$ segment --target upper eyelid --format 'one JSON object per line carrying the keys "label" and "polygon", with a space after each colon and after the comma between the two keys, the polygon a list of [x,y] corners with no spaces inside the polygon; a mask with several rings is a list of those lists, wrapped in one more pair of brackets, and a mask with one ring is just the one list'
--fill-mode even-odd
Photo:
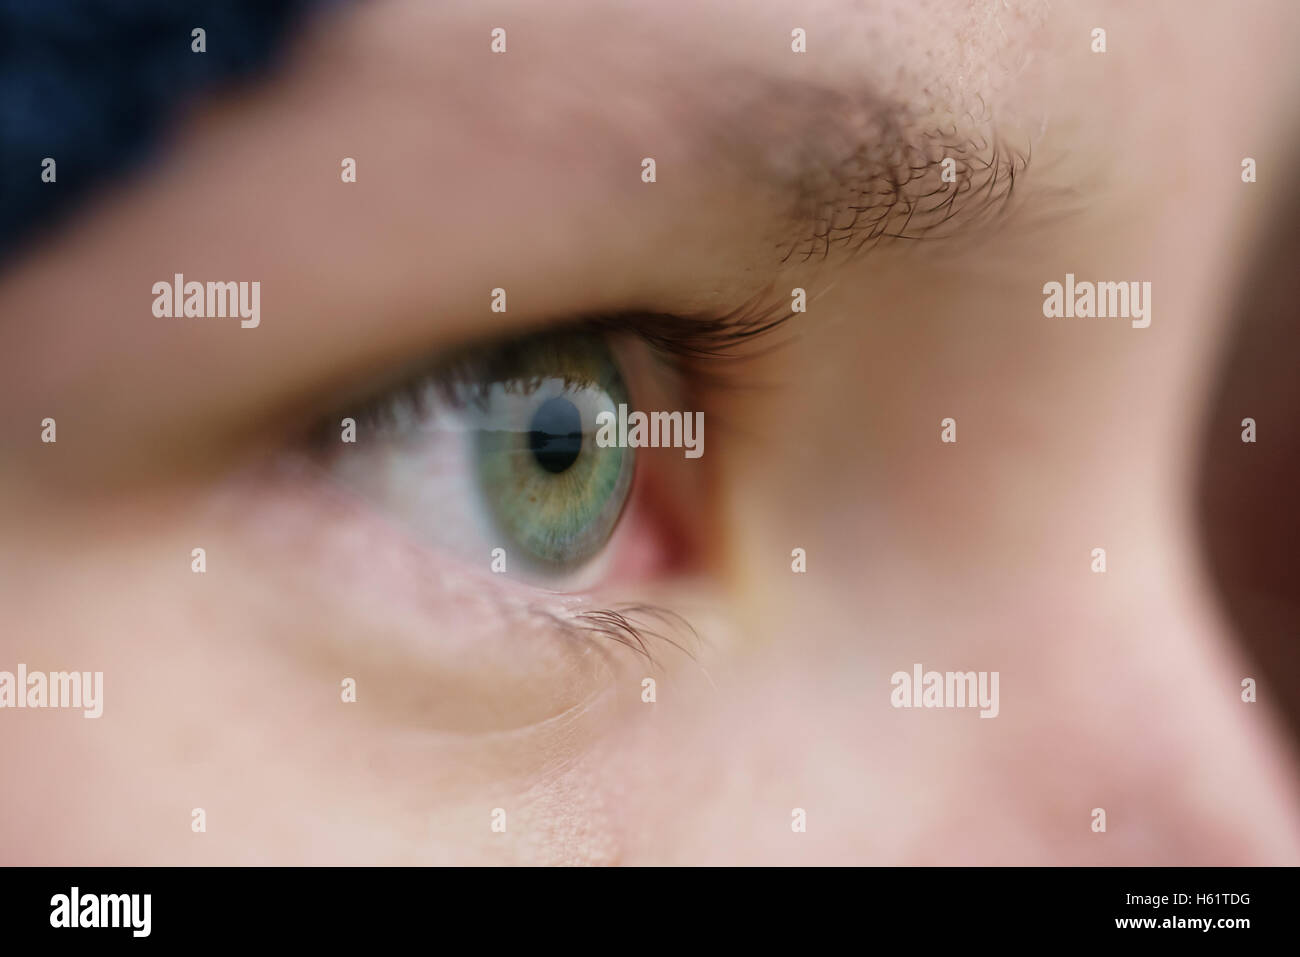
{"label": "upper eyelid", "polygon": [[662,353],[693,359],[721,359],[738,357],[741,346],[777,330],[795,316],[784,296],[773,300],[771,290],[765,290],[729,312],[688,315],[667,312],[637,311],[606,314],[589,317],[582,321],[596,328],[609,328],[634,334]]}
{"label": "upper eyelid", "polygon": [[[662,357],[687,363],[738,357],[738,349],[750,341],[766,336],[787,323],[794,316],[783,299],[772,303],[765,292],[727,313],[688,316],[671,313],[634,310],[583,316],[544,328],[543,333],[561,334],[567,330],[589,330],[610,334],[629,334],[641,340]],[[511,340],[540,334],[535,331],[507,337],[497,336],[480,345],[473,344],[441,350],[412,375],[365,393],[365,397],[336,410],[318,423],[313,436],[333,443],[339,416],[350,416],[360,421],[386,416],[395,399],[404,399],[423,409],[430,385],[439,390],[439,397],[445,399],[456,380],[446,374],[449,357],[489,347],[492,341]]]}

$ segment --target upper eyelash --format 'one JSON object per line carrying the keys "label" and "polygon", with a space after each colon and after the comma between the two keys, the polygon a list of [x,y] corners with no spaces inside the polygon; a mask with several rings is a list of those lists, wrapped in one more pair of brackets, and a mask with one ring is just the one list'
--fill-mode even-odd
{"label": "upper eyelash", "polygon": [[738,357],[737,349],[753,340],[771,333],[795,315],[782,302],[775,305],[762,305],[770,293],[762,293],[729,313],[719,316],[702,315],[690,316],[657,312],[633,312],[593,317],[585,323],[597,328],[610,328],[635,334],[662,354],[691,359],[721,359]]}
{"label": "upper eyelash", "polygon": [[[702,366],[723,359],[739,359],[741,347],[778,329],[795,315],[782,301],[772,306],[768,300],[770,293],[761,293],[731,312],[720,315],[684,315],[662,312],[632,310],[579,317],[567,324],[543,331],[539,334],[590,331],[606,334],[625,333],[644,341],[656,355],[672,365],[694,382],[717,388],[728,382],[717,370],[707,370]],[[350,406],[349,414],[359,422],[392,423],[395,402],[405,401],[419,414],[428,414],[429,388],[433,389],[439,400],[455,407],[466,399],[465,386],[476,387],[483,366],[472,357],[480,348],[468,347],[439,357],[424,371]],[[315,430],[320,434],[332,433],[338,416],[331,416]]]}

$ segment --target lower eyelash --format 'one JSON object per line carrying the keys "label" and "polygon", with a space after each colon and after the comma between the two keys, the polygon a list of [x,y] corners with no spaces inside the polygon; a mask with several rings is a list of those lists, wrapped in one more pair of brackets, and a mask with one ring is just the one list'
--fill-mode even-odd
{"label": "lower eyelash", "polygon": [[589,609],[566,616],[537,609],[564,632],[580,639],[589,641],[597,637],[607,638],[630,649],[657,668],[661,664],[650,645],[655,644],[667,645],[698,663],[696,649],[702,647],[705,641],[684,617],[664,607],[644,604],[628,604],[608,609]]}

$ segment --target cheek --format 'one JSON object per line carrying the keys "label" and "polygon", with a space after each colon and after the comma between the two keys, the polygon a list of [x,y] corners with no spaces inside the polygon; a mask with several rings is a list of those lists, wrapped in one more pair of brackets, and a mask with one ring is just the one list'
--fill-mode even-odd
{"label": "cheek", "polygon": [[[93,721],[68,713],[14,712],[0,727],[3,749],[59,755],[2,797],[5,812],[4,845],[15,863],[187,863],[561,862],[570,852],[558,821],[595,797],[584,792],[577,758],[614,726],[611,659],[506,599],[490,600],[464,576],[429,564],[415,565],[403,547],[342,510],[326,522],[309,494],[250,481],[171,511],[152,503],[104,525],[78,521],[78,540],[97,543],[91,549],[35,539],[25,568],[7,579],[4,591],[13,626],[3,644],[6,660],[38,668],[103,670],[104,716]],[[499,805],[532,841],[493,841],[489,813]],[[609,856],[599,805],[588,807],[590,855]],[[191,571],[190,548],[206,550],[205,573]],[[194,808],[203,808],[209,832],[191,831]],[[355,681],[355,701],[344,701],[343,679]]]}
{"label": "cheek", "polygon": [[432,551],[368,507],[322,483],[304,482],[298,472],[272,469],[248,475],[209,500],[211,526],[227,530],[230,560],[244,575],[240,593],[249,625],[267,636],[288,667],[336,687],[344,675],[365,676],[372,689],[366,713],[392,724],[457,733],[496,732],[526,728],[587,703],[604,689],[609,676],[602,658],[559,623],[565,609],[554,597],[490,572],[485,561],[472,569]]}

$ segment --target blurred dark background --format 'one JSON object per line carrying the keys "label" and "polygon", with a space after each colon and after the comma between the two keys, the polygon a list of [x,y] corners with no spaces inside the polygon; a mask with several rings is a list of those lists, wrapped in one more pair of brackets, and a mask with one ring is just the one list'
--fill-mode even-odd
{"label": "blurred dark background", "polygon": [[[1290,199],[1277,210],[1274,229],[1257,243],[1239,291],[1233,333],[1205,427],[1198,504],[1208,560],[1222,593],[1222,599],[1246,649],[1259,662],[1255,677],[1260,700],[1285,711],[1294,743],[1300,743],[1300,539],[1300,341],[1300,316],[1296,296],[1300,257],[1300,190],[1293,187]],[[1257,421],[1256,443],[1242,443],[1242,419],[1249,417]]]}

